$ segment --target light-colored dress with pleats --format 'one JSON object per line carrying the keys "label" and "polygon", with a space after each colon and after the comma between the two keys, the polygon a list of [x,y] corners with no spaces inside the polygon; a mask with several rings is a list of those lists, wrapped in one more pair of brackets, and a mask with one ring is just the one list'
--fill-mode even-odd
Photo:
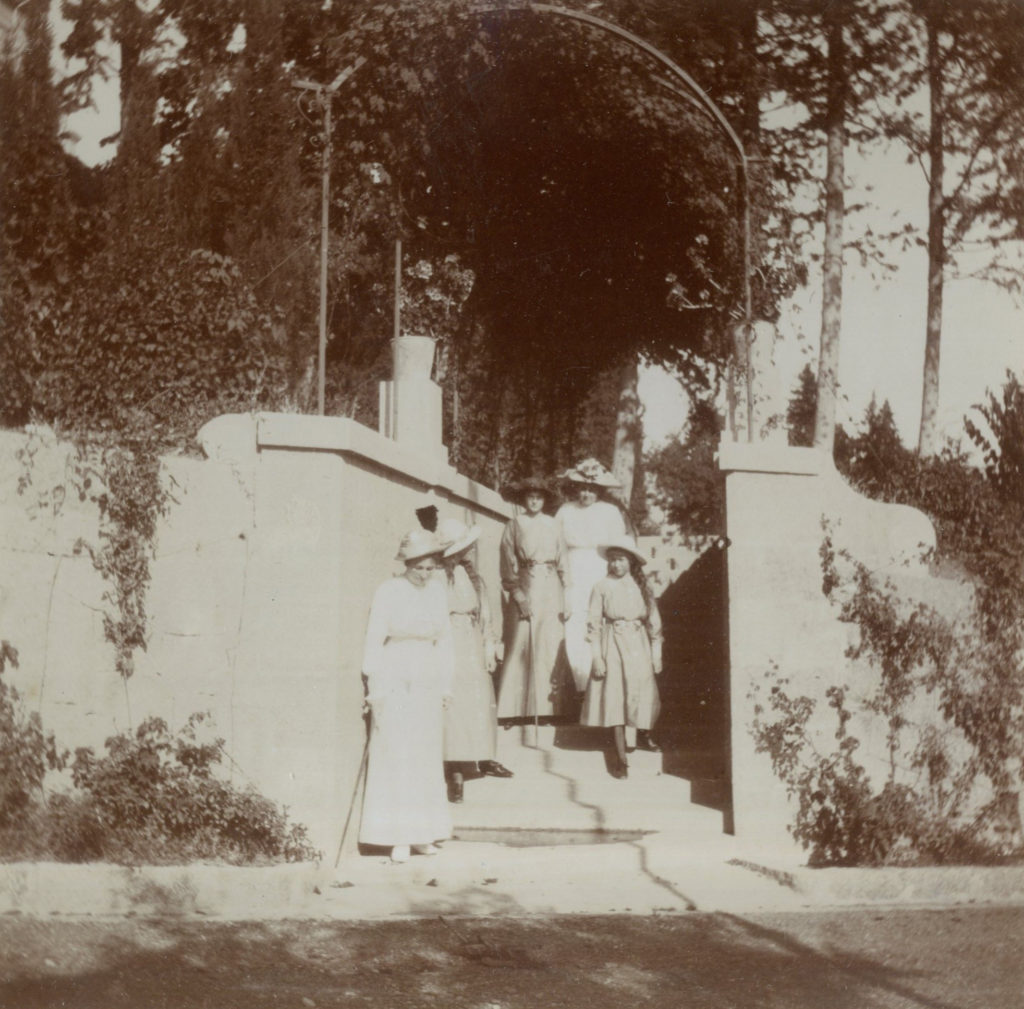
{"label": "light-colored dress with pleats", "polygon": [[631,726],[644,730],[652,729],[660,710],[660,700],[655,673],[656,668],[660,670],[662,630],[657,605],[648,606],[636,581],[629,574],[619,578],[608,575],[594,586],[587,616],[589,642],[593,657],[601,656],[606,672],[603,680],[590,677],[581,714],[581,724],[591,726]]}
{"label": "light-colored dress with pleats", "polygon": [[[564,624],[561,619],[567,582],[566,553],[558,524],[551,516],[542,513],[537,515],[521,514],[508,523],[503,534],[500,551],[500,569],[503,588],[510,596],[503,665],[498,700],[498,718],[541,717],[562,714],[571,674],[566,657]],[[531,619],[520,619],[517,602],[528,603]]]}
{"label": "light-colored dress with pleats", "polygon": [[451,703],[444,716],[444,760],[455,762],[471,762],[494,759],[496,742],[496,705],[492,678],[488,666],[487,655],[489,620],[485,595],[478,594],[477,587],[462,564],[455,566],[451,573],[440,572],[446,589],[452,630],[454,651],[454,683]]}

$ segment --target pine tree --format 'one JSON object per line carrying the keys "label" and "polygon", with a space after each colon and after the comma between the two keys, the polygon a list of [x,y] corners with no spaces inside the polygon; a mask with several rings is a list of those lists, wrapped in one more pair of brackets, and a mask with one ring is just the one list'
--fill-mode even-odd
{"label": "pine tree", "polygon": [[798,376],[797,385],[793,391],[788,405],[786,417],[789,444],[794,446],[811,447],[814,442],[814,427],[817,410],[817,377],[810,365],[805,365]]}

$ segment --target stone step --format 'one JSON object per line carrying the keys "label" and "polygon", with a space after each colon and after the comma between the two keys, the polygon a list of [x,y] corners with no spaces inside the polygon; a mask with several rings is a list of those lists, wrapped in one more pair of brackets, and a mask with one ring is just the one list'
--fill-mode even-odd
{"label": "stone step", "polygon": [[700,840],[703,846],[713,846],[723,835],[722,812],[691,803],[691,781],[663,772],[665,755],[637,750],[629,754],[629,778],[612,778],[604,751],[607,733],[575,727],[528,726],[499,731],[497,758],[516,775],[511,779],[479,778],[466,780],[463,803],[452,806],[456,836],[516,844],[584,844],[663,833]]}

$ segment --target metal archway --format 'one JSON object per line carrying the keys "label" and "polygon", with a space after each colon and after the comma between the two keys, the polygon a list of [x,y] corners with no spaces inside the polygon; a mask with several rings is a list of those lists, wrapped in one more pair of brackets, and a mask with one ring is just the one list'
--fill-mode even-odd
{"label": "metal archway", "polygon": [[[547,3],[528,3],[507,6],[487,5],[476,9],[477,14],[529,12],[553,15],[586,24],[619,37],[656,60],[687,88],[689,95],[696,99],[695,104],[708,114],[735,150],[740,186],[740,221],[743,301],[744,356],[742,365],[747,413],[747,435],[749,442],[754,440],[753,419],[753,393],[751,367],[752,311],[749,176],[749,158],[740,138],[716,103],[684,69],[650,43],[626,29],[588,13],[564,8]],[[735,440],[735,422],[730,404],[730,425]],[[734,394],[731,378],[727,383],[731,405]]]}

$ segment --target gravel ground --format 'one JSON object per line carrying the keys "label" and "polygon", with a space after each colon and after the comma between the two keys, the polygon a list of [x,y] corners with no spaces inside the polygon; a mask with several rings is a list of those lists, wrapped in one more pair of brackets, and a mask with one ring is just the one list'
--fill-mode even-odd
{"label": "gravel ground", "polygon": [[307,922],[238,923],[188,920],[4,918],[0,923],[0,1004],[4,1009],[153,1007],[235,1009],[375,1006],[392,1009],[531,1009],[549,1006],[583,1009],[649,1007],[814,1009],[892,1007],[924,1009],[1020,1009],[1024,1004],[1024,908],[952,908],[824,911],[744,915],[690,913],[667,916],[573,916],[521,919],[438,919],[371,923]]}

